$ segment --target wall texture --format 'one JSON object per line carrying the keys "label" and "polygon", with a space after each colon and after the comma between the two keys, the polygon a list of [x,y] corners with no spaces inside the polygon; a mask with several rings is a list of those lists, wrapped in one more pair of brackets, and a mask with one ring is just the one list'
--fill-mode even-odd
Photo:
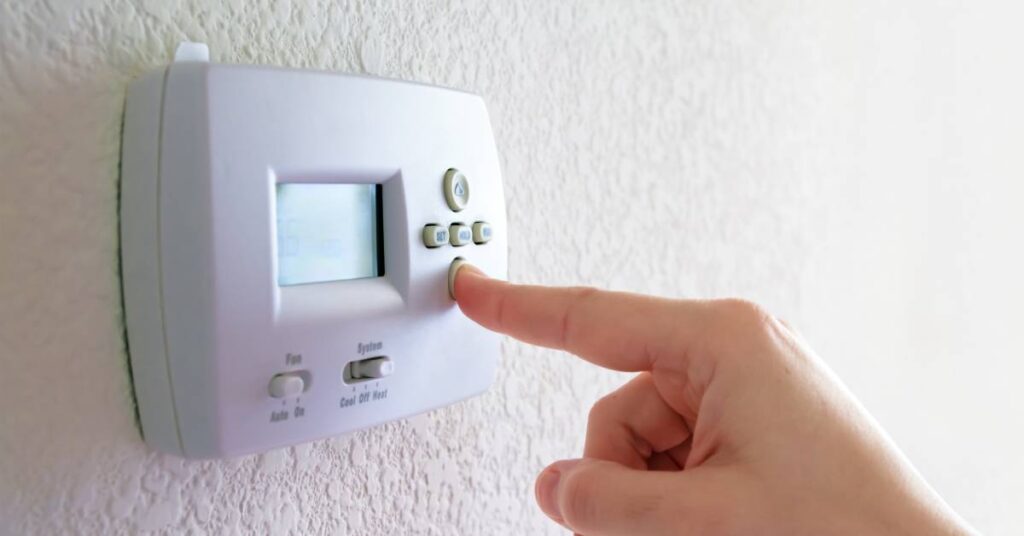
{"label": "wall texture", "polygon": [[1021,322],[1024,173],[1020,62],[1022,9],[1009,1],[772,1],[373,1],[0,0],[0,534],[114,533],[558,534],[532,503],[532,478],[545,463],[580,452],[587,406],[625,378],[590,368],[563,355],[508,342],[497,384],[488,394],[463,404],[353,435],[235,460],[192,463],[147,452],[135,427],[126,361],[117,273],[116,204],[120,117],[125,86],[136,75],[166,63],[177,40],[206,41],[215,61],[270,64],[366,73],[464,88],[486,96],[503,162],[511,227],[510,274],[514,280],[555,284],[581,283],[676,296],[743,295],[760,301],[802,329],[946,498],[980,529],[1005,534],[1024,526],[1024,403],[1018,387],[1024,368]]}

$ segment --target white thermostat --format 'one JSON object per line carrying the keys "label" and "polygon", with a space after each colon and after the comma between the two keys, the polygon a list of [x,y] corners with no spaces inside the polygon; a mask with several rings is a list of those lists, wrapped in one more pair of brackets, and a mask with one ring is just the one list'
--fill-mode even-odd
{"label": "white thermostat", "polygon": [[444,406],[484,391],[492,383],[500,351],[498,336],[475,325],[461,313],[449,293],[449,271],[461,258],[502,279],[507,271],[506,219],[499,164],[486,108],[480,96],[420,84],[330,73],[207,63],[203,47],[190,47],[169,67],[143,76],[128,89],[123,131],[121,201],[122,272],[130,362],[144,439],[156,449],[189,458],[211,458],[245,454],[343,433]]}

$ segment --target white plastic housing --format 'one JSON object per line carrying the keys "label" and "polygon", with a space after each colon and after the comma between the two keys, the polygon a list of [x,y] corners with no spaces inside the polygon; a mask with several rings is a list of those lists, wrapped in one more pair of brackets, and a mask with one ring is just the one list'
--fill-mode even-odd
{"label": "white plastic housing", "polygon": [[[250,453],[352,431],[440,407],[482,392],[492,383],[500,350],[498,337],[467,320],[447,294],[448,267],[458,255],[497,277],[506,277],[506,220],[499,166],[485,104],[479,96],[425,85],[319,72],[184,62],[144,76],[130,87],[126,105],[122,153],[121,218],[123,285],[131,365],[145,441],[159,450],[190,458],[222,457]],[[382,183],[384,277],[280,287],[276,275],[275,185],[280,182]],[[490,243],[428,249],[422,241],[425,224],[489,222],[494,230]],[[461,169],[472,185],[472,197],[462,212],[453,212],[444,199],[443,178],[449,168]],[[349,361],[386,355],[393,367],[390,376],[346,383],[344,372]],[[301,372],[307,389],[297,398],[272,398],[267,388],[272,377],[283,372]]]}

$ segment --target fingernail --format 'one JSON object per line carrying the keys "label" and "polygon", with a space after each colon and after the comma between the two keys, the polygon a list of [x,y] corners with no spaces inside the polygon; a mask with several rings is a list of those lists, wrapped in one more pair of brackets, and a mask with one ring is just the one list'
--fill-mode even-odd
{"label": "fingernail", "polygon": [[536,499],[542,511],[547,515],[556,521],[564,524],[564,520],[561,515],[558,503],[558,489],[561,479],[563,473],[578,464],[580,460],[571,459],[559,461],[547,467],[540,475],[537,480],[535,489]]}
{"label": "fingernail", "polygon": [[486,276],[484,272],[475,266],[465,261],[460,268],[460,272],[464,270],[469,273],[471,273],[475,275]]}

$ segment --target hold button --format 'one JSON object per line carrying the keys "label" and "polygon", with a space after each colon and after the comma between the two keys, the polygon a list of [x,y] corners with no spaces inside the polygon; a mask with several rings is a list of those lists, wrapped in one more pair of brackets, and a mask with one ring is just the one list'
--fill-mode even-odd
{"label": "hold button", "polygon": [[452,246],[459,247],[471,243],[473,240],[473,232],[470,226],[460,223],[452,223],[449,227],[450,242]]}

